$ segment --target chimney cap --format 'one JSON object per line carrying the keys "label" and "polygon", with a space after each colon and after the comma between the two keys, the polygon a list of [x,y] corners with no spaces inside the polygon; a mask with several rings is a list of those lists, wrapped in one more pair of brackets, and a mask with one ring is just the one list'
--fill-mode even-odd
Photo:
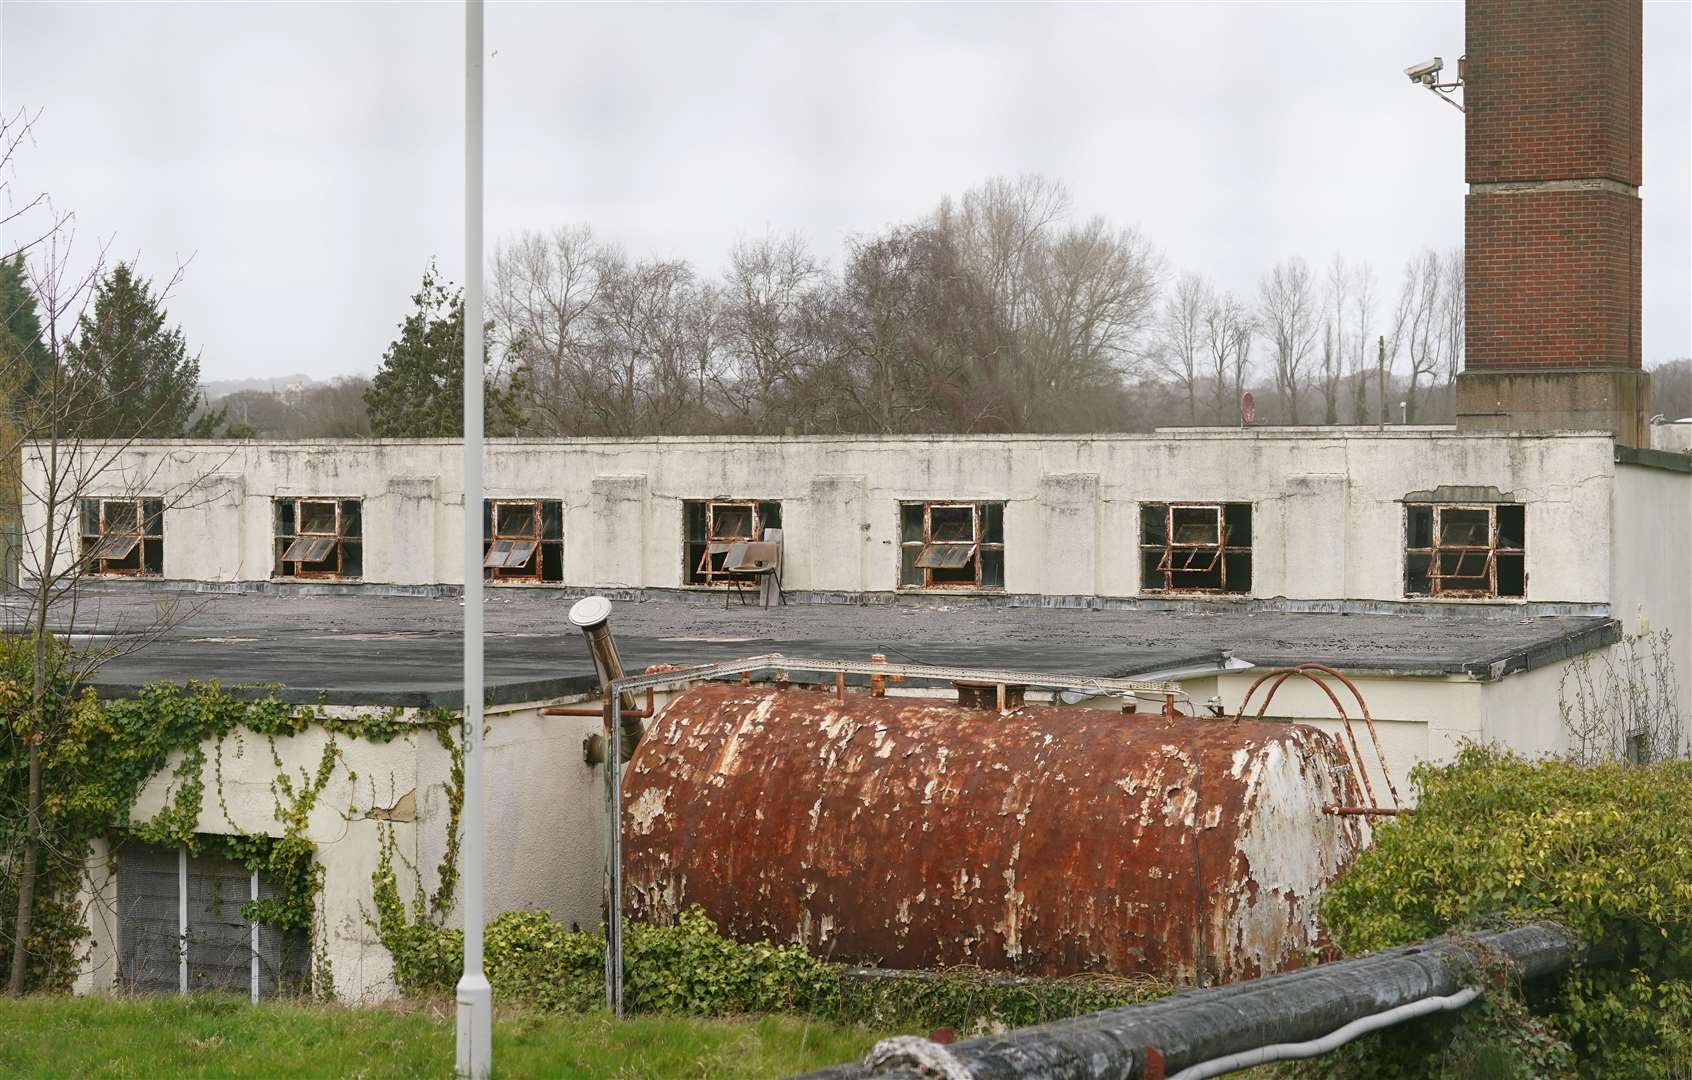
{"label": "chimney cap", "polygon": [[568,614],[569,621],[579,628],[588,629],[604,623],[608,618],[611,611],[611,602],[603,595],[595,595],[578,600],[571,608]]}

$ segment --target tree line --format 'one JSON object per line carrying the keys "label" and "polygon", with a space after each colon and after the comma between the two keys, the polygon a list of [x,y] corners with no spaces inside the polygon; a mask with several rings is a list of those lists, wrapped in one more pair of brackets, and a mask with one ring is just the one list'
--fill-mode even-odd
{"label": "tree line", "polygon": [[[835,434],[1147,431],[1159,426],[1239,424],[1244,393],[1255,395],[1257,424],[1450,423],[1454,380],[1462,366],[1464,265],[1461,249],[1421,251],[1407,260],[1393,289],[1369,262],[1336,254],[1319,267],[1295,255],[1265,268],[1254,290],[1235,292],[1171,263],[1140,230],[1077,214],[1066,187],[1042,176],[994,179],[907,222],[849,238],[837,267],[795,235],[765,236],[736,243],[722,272],[708,275],[682,259],[630,256],[582,224],[520,233],[497,245],[490,262],[486,323],[488,431],[506,435]],[[199,359],[165,315],[163,290],[122,261],[103,273],[65,351],[66,366],[101,405],[71,411],[84,437],[444,436],[461,430],[463,294],[430,264],[373,378],[350,376],[292,391],[242,391],[209,404],[198,387]],[[0,264],[0,350],[40,369],[43,332],[23,255]],[[1692,414],[1677,362],[1658,368],[1655,411]]]}
{"label": "tree line", "polygon": [[[718,275],[704,275],[684,259],[632,258],[582,224],[519,234],[498,245],[492,257],[487,306],[489,431],[546,436],[683,434],[1088,432],[1149,430],[1153,426],[1238,423],[1241,395],[1256,392],[1258,423],[1375,423],[1384,405],[1393,421],[1449,421],[1451,385],[1463,357],[1463,265],[1461,251],[1425,251],[1408,260],[1397,296],[1387,295],[1373,266],[1337,255],[1320,272],[1296,256],[1273,264],[1249,296],[1222,290],[1199,273],[1178,271],[1140,230],[1077,214],[1066,187],[1042,176],[993,179],[913,220],[849,239],[837,269],[792,234],[741,241]],[[451,354],[462,331],[461,300],[431,268],[367,395],[376,434],[439,435],[457,432],[459,367]]]}

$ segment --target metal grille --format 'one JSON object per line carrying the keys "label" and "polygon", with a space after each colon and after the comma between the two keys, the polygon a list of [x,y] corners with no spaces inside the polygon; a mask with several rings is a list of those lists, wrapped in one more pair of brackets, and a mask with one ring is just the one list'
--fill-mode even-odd
{"label": "metal grille", "polygon": [[[119,849],[117,862],[119,917],[120,984],[130,991],[221,990],[254,992],[260,997],[304,989],[309,971],[309,945],[305,933],[259,925],[255,949],[253,927],[243,913],[253,894],[253,873],[232,859],[211,855],[187,856],[178,848],[129,842]],[[256,895],[260,899],[275,898],[279,892],[275,884],[261,875]],[[185,869],[187,899],[185,925],[181,900]],[[186,985],[184,981],[181,946],[186,945]]]}
{"label": "metal grille", "polygon": [[119,941],[119,979],[125,990],[179,990],[179,857],[176,848],[126,843],[118,852],[117,880]]}

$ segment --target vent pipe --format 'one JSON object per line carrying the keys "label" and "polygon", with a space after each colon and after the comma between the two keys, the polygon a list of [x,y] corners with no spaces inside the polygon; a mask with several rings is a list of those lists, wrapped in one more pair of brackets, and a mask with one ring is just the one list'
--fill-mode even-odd
{"label": "vent pipe", "polygon": [[[604,596],[596,595],[577,601],[568,612],[569,621],[581,629],[594,662],[602,693],[616,680],[625,676],[608,623],[611,607],[610,601]],[[622,759],[626,762],[644,731],[633,695],[625,691],[621,696],[622,734]]]}

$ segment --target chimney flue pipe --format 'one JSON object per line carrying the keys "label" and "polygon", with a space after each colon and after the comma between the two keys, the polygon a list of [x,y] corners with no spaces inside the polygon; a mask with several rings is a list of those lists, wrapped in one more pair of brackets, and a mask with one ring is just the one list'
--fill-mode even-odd
{"label": "chimney flue pipe", "polygon": [[[595,595],[574,603],[568,614],[569,621],[581,629],[594,662],[602,691],[606,690],[614,680],[622,678],[624,673],[608,623],[611,605],[607,597]],[[627,760],[643,732],[637,705],[632,694],[625,692],[621,695],[623,759]]]}

